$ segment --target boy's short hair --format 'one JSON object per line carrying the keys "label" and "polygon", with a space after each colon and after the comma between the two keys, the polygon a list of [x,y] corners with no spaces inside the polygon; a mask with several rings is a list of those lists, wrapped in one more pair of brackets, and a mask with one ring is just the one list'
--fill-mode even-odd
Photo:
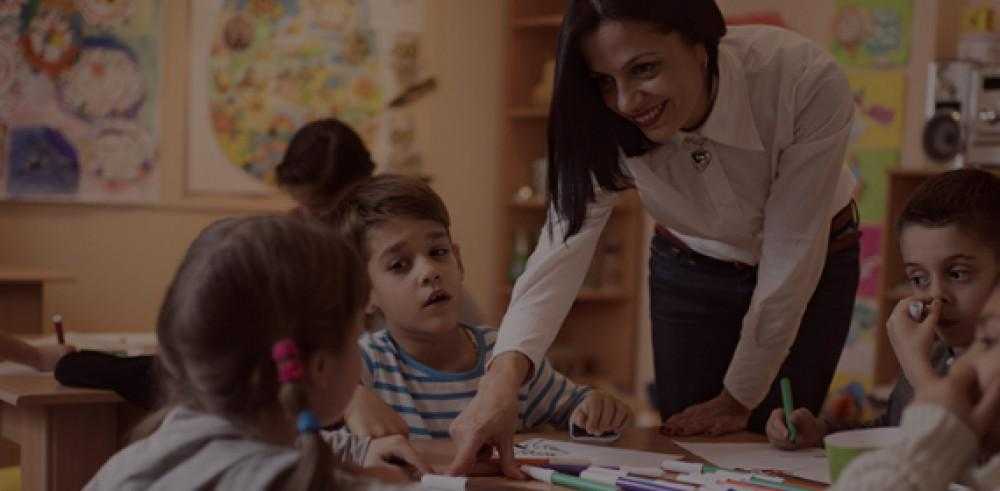
{"label": "boy's short hair", "polygon": [[319,218],[336,229],[360,251],[367,261],[369,257],[367,231],[391,219],[402,218],[434,221],[450,232],[450,217],[446,206],[438,194],[425,182],[417,178],[407,176],[390,174],[382,174],[358,182],[345,191],[343,196],[332,209],[318,214]]}
{"label": "boy's short hair", "polygon": [[926,180],[910,197],[896,223],[897,233],[910,224],[936,228],[955,224],[964,232],[971,235],[992,247],[996,253],[1000,255],[1000,177],[987,171],[975,169],[960,169],[943,173]]}

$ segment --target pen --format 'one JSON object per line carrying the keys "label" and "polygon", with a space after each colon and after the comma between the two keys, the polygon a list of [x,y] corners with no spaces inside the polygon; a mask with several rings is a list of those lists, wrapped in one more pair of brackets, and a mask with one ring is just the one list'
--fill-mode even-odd
{"label": "pen", "polygon": [[65,339],[63,327],[63,319],[61,315],[57,314],[52,316],[52,321],[54,325],[54,329],[56,333],[58,344],[63,345],[65,344]]}
{"label": "pen", "polygon": [[662,480],[645,479],[640,477],[630,476],[623,471],[616,471],[604,468],[595,468],[582,472],[580,477],[588,480],[615,486],[626,491],[692,491],[697,488],[686,484],[669,482]]}
{"label": "pen", "polygon": [[533,466],[523,465],[520,469],[535,480],[563,486],[582,491],[618,491],[615,486],[609,485],[587,480],[579,477],[559,473],[552,470]]}
{"label": "pen", "polygon": [[784,414],[786,426],[788,428],[789,440],[793,443],[795,443],[797,435],[796,429],[792,421],[793,404],[791,384],[789,377],[783,377],[780,382],[781,391]]}

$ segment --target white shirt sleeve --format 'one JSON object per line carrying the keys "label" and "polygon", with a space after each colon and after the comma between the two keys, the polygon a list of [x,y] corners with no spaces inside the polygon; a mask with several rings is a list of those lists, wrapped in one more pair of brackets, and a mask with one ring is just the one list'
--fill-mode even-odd
{"label": "white shirt sleeve", "polygon": [[781,152],[772,180],[770,194],[765,205],[761,256],[756,287],[743,323],[740,340],[724,381],[725,386],[734,397],[746,407],[754,408],[765,398],[771,384],[795,339],[808,302],[817,285],[825,263],[833,208],[844,203],[833,203],[854,113],[852,93],[844,73],[830,60],[808,66],[796,86],[793,103],[797,109],[792,144]]}
{"label": "white shirt sleeve", "polygon": [[845,468],[830,491],[900,490],[929,491],[945,490],[951,482],[961,479],[973,464],[977,453],[977,439],[974,433],[954,415],[940,406],[916,403],[905,411],[901,427],[904,436],[902,441],[894,446],[860,456]]}
{"label": "white shirt sleeve", "polygon": [[580,289],[593,257],[599,238],[619,198],[618,193],[598,191],[594,202],[588,206],[587,216],[579,232],[564,242],[567,223],[559,219],[553,210],[549,210],[548,219],[540,234],[536,248],[527,262],[525,270],[517,280],[513,288],[510,305],[502,321],[497,342],[493,352],[493,357],[508,351],[518,351],[529,358],[533,368],[538,366],[554,340]]}

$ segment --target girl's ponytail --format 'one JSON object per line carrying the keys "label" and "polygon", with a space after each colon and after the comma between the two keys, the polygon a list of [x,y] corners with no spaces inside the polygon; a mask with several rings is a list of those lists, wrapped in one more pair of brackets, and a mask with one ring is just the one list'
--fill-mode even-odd
{"label": "girl's ponytail", "polygon": [[319,434],[320,424],[314,414],[308,407],[308,394],[302,383],[305,371],[297,345],[291,338],[284,338],[273,345],[272,356],[276,364],[280,384],[278,397],[282,407],[287,415],[296,421],[299,434],[295,443],[301,457],[297,466],[293,469],[286,482],[286,490],[317,491],[328,489],[328,484],[331,480],[332,466],[331,450]]}

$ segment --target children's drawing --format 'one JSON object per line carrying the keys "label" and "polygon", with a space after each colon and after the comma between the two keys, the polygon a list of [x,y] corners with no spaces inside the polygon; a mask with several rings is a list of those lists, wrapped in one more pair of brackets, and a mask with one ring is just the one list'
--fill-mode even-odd
{"label": "children's drawing", "polygon": [[311,120],[336,116],[357,130],[382,163],[388,158],[403,168],[420,160],[405,143],[412,140],[411,121],[405,116],[383,117],[389,100],[419,81],[420,26],[399,12],[411,12],[419,18],[423,0],[209,0],[192,3],[193,60],[191,81],[190,142],[188,189],[194,192],[271,192],[276,168],[294,131]]}
{"label": "children's drawing", "polygon": [[159,183],[156,158],[158,110],[157,91],[161,17],[159,0],[0,0],[0,125],[4,139],[0,146],[0,196],[15,199],[51,199],[112,202],[121,201],[150,201],[158,197]]}
{"label": "children's drawing", "polygon": [[912,0],[837,0],[837,12],[833,21],[834,42],[831,50],[841,65],[862,68],[878,68],[901,67],[906,65],[909,51],[910,35],[913,14],[912,9]]}
{"label": "children's drawing", "polygon": [[854,94],[856,112],[851,137],[852,148],[879,149],[899,149],[902,143],[903,123],[903,110],[905,102],[905,73],[901,70],[854,70],[847,73],[850,86]]}

